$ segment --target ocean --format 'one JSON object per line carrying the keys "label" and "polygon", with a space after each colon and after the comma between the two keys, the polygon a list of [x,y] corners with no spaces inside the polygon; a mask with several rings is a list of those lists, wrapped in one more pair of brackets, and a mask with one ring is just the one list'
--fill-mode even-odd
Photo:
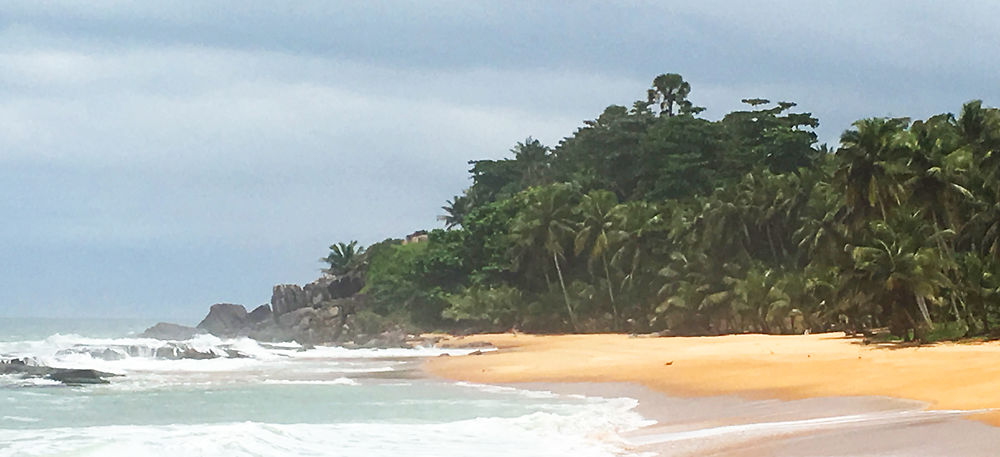
{"label": "ocean", "polygon": [[460,357],[473,350],[447,350],[431,348],[379,350],[326,347],[304,348],[295,343],[267,344],[245,339],[224,340],[204,335],[179,344],[219,356],[211,359],[171,359],[156,355],[166,342],[135,337],[154,321],[114,320],[0,319],[0,358],[26,358],[40,365],[63,368],[86,368],[119,374],[104,385],[66,386],[50,380],[0,374],[0,457],[67,456],[163,456],[167,457],[310,456],[566,456],[585,457],[633,455],[622,435],[652,423],[635,412],[637,400],[551,393],[543,389],[523,389],[436,380],[423,375],[419,361],[446,353]]}

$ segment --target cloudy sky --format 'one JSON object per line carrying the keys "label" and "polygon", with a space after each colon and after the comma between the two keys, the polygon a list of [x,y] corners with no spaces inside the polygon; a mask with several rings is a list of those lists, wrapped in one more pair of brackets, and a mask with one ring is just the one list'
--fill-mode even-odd
{"label": "cloudy sky", "polygon": [[1000,33],[993,23],[1000,13],[997,2],[846,1],[834,2],[629,2],[630,7],[609,6],[607,2],[418,2],[108,1],[70,2],[5,0],[0,11],[0,316],[87,316],[164,317],[195,324],[211,303],[223,301],[255,305],[268,301],[273,283],[305,283],[316,277],[329,243],[353,239],[367,243],[435,226],[441,204],[467,186],[467,160],[502,157],[515,142],[531,134],[552,145],[611,104],[632,104],[658,73],[679,72],[693,85],[692,99],[716,119],[748,96],[792,101],[821,118],[820,138],[832,144],[855,118],[890,115],[920,117],[957,109],[975,97],[1000,105]]}

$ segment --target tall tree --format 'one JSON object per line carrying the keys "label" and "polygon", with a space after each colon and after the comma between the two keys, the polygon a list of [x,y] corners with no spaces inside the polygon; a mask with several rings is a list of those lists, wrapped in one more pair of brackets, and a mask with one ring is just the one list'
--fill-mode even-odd
{"label": "tall tree", "polygon": [[613,192],[598,189],[583,196],[577,210],[581,219],[581,224],[579,230],[576,234],[574,245],[574,252],[578,255],[589,249],[589,258],[592,264],[598,260],[603,270],[613,318],[612,328],[617,330],[619,315],[614,293],[615,285],[611,278],[608,256],[608,252],[614,250],[614,211],[618,201]]}
{"label": "tall tree", "polygon": [[335,275],[344,275],[354,270],[359,264],[360,257],[365,251],[364,247],[358,248],[358,243],[355,239],[347,243],[339,242],[329,247],[330,251],[327,257],[320,260],[327,263],[330,267],[325,270],[329,273]]}
{"label": "tall tree", "polygon": [[[647,105],[656,110],[655,113],[662,116],[672,117],[676,114],[696,114],[704,109],[693,105],[687,98],[691,90],[690,84],[682,79],[682,75],[671,73],[658,75],[653,81],[652,86],[647,93]],[[678,113],[674,112],[676,105]]]}
{"label": "tall tree", "polygon": [[565,245],[573,234],[575,224],[573,212],[575,192],[571,185],[565,184],[554,184],[528,189],[522,196],[525,201],[525,206],[511,225],[518,256],[522,260],[517,264],[522,266],[525,258],[537,258],[538,254],[544,254],[550,258],[555,269],[570,322],[574,331],[579,329],[576,313],[570,300],[563,271],[562,264],[565,260]]}
{"label": "tall tree", "polygon": [[849,225],[856,228],[866,225],[868,221],[878,218],[886,220],[888,211],[899,204],[902,197],[902,175],[906,172],[905,165],[901,160],[909,155],[907,149],[911,147],[910,138],[906,129],[909,124],[909,118],[872,118],[858,121],[853,124],[855,128],[845,132],[841,138],[841,148],[836,152],[841,164],[834,177],[843,188],[845,199],[846,215]]}

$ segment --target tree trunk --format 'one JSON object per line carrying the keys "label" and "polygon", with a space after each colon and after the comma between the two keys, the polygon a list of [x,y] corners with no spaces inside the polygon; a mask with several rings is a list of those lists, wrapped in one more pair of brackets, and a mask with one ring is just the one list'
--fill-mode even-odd
{"label": "tree trunk", "polygon": [[933,327],[933,323],[930,317],[928,308],[927,307],[925,299],[923,296],[915,294],[916,301],[920,312],[924,320],[929,327]]}
{"label": "tree trunk", "polygon": [[569,315],[572,327],[575,332],[579,331],[575,314],[570,302],[562,273],[560,264],[558,260],[558,256],[556,252],[553,252],[553,258],[561,288]]}
{"label": "tree trunk", "polygon": [[765,231],[769,246],[772,256],[773,261],[777,262],[779,260],[778,257],[777,250],[775,246],[771,232],[770,224],[768,222],[765,226]]}
{"label": "tree trunk", "polygon": [[618,313],[617,309],[614,295],[613,290],[613,283],[611,282],[607,258],[603,252],[601,254],[607,282],[608,288],[608,292],[612,309],[613,317],[613,330],[618,331]]}

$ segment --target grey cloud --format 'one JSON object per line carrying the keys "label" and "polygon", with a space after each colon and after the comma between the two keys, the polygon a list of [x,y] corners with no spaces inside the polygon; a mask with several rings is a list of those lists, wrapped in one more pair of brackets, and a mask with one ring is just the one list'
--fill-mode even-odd
{"label": "grey cloud", "polygon": [[0,195],[0,256],[8,260],[0,266],[0,314],[113,314],[154,315],[164,308],[195,317],[211,301],[265,302],[271,283],[310,281],[327,244],[339,240],[373,241],[433,226],[441,203],[467,185],[467,159],[502,157],[515,142],[530,134],[552,145],[610,104],[631,104],[659,72],[680,72],[693,84],[693,99],[717,119],[749,95],[796,102],[822,119],[821,138],[830,143],[856,118],[877,115],[926,115],[955,109],[972,97],[1000,104],[995,51],[1000,38],[992,23],[1000,8],[986,1],[939,7],[937,2],[637,2],[628,7],[595,2],[500,2],[333,2],[105,1],[74,3],[23,0],[0,5]]}

